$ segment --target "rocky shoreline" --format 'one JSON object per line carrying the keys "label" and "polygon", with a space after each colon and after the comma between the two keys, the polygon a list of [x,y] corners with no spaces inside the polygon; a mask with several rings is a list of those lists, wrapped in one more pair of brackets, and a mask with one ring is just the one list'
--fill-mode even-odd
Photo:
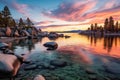
{"label": "rocky shoreline", "polygon": [[[89,65],[89,64],[87,65],[83,63],[74,61],[71,59],[73,58],[72,56],[76,57],[77,56],[70,54],[72,55],[69,55],[69,51],[65,51],[67,50],[61,52],[57,51],[53,51],[51,52],[53,53],[49,54],[50,51],[32,54],[26,59],[26,63],[23,63],[20,68],[20,71],[19,69],[17,76],[16,74],[15,80],[33,80],[37,77],[35,76],[42,76],[42,78],[44,77],[44,79],[42,79],[43,80],[45,79],[46,80],[81,80],[79,79],[84,80],[120,80],[120,77],[118,77],[120,74],[118,73],[114,74],[114,73],[108,71],[113,71],[109,68],[113,68],[112,69],[115,67],[110,67],[109,65],[105,66],[104,67],[106,68],[102,68],[96,65],[94,66]],[[54,55],[50,57],[49,56],[49,55]],[[117,64],[116,64],[116,65],[120,66]],[[112,70],[114,71],[116,69]],[[82,58],[81,59],[82,61]]]}
{"label": "rocky shoreline", "polygon": [[[94,53],[90,51],[83,47],[77,46],[63,46],[65,47],[60,47],[59,49],[52,51],[45,51],[37,53],[31,54],[28,55],[27,58],[25,58],[21,65],[20,65],[18,70],[14,78],[16,79],[14,80],[40,80],[38,79],[45,80],[120,80],[120,71],[119,67],[120,65],[118,60],[117,64],[115,60],[108,57],[97,55],[96,57],[96,54],[91,54]],[[91,63],[94,62],[86,56],[90,55],[91,57],[95,57],[95,63]],[[103,65],[102,59],[106,61],[109,61],[109,63],[105,64],[106,62]],[[8,78],[6,77],[7,79],[0,79],[3,80],[8,80]],[[26,56],[26,54],[22,55],[20,56]],[[8,60],[9,62],[9,57]]]}

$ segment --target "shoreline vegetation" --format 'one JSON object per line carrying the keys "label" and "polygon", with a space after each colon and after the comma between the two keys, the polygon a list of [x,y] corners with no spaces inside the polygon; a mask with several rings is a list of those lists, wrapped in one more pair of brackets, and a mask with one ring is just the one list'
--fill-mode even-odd
{"label": "shoreline vegetation", "polygon": [[110,17],[105,19],[103,26],[101,24],[99,27],[97,23],[93,24],[91,24],[91,26],[87,29],[89,30],[81,31],[78,33],[80,34],[90,35],[101,36],[120,36],[120,22],[119,24],[117,20],[115,24],[115,22],[112,16]]}

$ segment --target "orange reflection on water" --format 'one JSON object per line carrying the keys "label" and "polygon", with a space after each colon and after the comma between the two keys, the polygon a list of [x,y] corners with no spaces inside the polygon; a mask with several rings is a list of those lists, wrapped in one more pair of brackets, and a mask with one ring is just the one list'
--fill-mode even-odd
{"label": "orange reflection on water", "polygon": [[72,60],[77,61],[75,62],[80,62],[85,63],[92,64],[92,62],[91,58],[87,55],[83,53],[86,52],[82,50],[82,47],[80,50],[80,46],[65,46],[60,48],[57,50],[65,54],[72,54]]}
{"label": "orange reflection on water", "polygon": [[91,51],[95,54],[103,55],[108,56],[119,58],[120,58],[120,53],[119,55],[120,51],[120,38],[118,37],[106,37],[96,36],[98,37],[92,36],[87,36],[76,34],[68,34],[70,33],[66,34],[71,36],[72,37],[67,39],[61,38],[57,39],[56,41],[59,45],[59,47],[63,46],[67,46],[69,45],[73,46],[78,45],[79,48],[80,48],[79,46],[84,46],[84,48],[86,48]]}

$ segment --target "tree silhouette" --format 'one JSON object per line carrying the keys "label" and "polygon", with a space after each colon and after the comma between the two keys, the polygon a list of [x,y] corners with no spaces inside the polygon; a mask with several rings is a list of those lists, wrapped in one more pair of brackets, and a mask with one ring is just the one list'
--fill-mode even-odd
{"label": "tree silhouette", "polygon": [[112,15],[109,19],[109,30],[110,32],[114,32],[114,21]]}
{"label": "tree silhouette", "polygon": [[32,22],[28,17],[26,20],[26,26],[28,27],[32,27],[33,23]]}
{"label": "tree silhouette", "polygon": [[94,27],[92,23],[91,25],[91,31],[95,30],[94,29]]}
{"label": "tree silhouette", "polygon": [[24,23],[22,18],[19,19],[19,24],[18,25],[20,29],[23,29],[25,27],[25,23]]}
{"label": "tree silhouette", "polygon": [[0,14],[0,27],[3,27],[3,19],[1,11]]}
{"label": "tree silhouette", "polygon": [[10,22],[12,18],[11,15],[9,8],[6,6],[5,6],[2,12],[3,20],[4,27],[6,27],[10,25]]}
{"label": "tree silhouette", "polygon": [[108,18],[106,18],[104,24],[104,29],[106,33],[108,31],[108,27],[109,21],[108,23]]}
{"label": "tree silhouette", "polygon": [[95,23],[95,27],[94,30],[97,31],[97,27],[98,27],[97,23]]}
{"label": "tree silhouette", "polygon": [[16,27],[16,23],[14,19],[11,19],[9,23],[11,23],[8,25],[12,28],[15,28]]}

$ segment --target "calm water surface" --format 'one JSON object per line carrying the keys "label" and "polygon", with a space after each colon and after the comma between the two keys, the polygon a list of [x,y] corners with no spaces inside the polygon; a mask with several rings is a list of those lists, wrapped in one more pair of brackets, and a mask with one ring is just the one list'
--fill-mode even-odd
{"label": "calm water surface", "polygon": [[15,52],[15,53],[19,54],[28,53],[34,53],[44,51],[47,49],[42,45],[45,43],[50,41],[54,41],[58,43],[59,46],[58,49],[62,47],[66,47],[70,46],[72,47],[76,46],[80,48],[81,47],[82,47],[88,50],[92,51],[96,54],[109,56],[117,58],[120,58],[120,37],[101,37],[97,36],[99,37],[87,36],[81,35],[74,33],[66,33],[66,35],[70,35],[72,37],[68,38],[59,38],[55,40],[50,40],[47,38],[38,39],[30,40],[17,40],[15,41],[11,44],[12,48]]}

